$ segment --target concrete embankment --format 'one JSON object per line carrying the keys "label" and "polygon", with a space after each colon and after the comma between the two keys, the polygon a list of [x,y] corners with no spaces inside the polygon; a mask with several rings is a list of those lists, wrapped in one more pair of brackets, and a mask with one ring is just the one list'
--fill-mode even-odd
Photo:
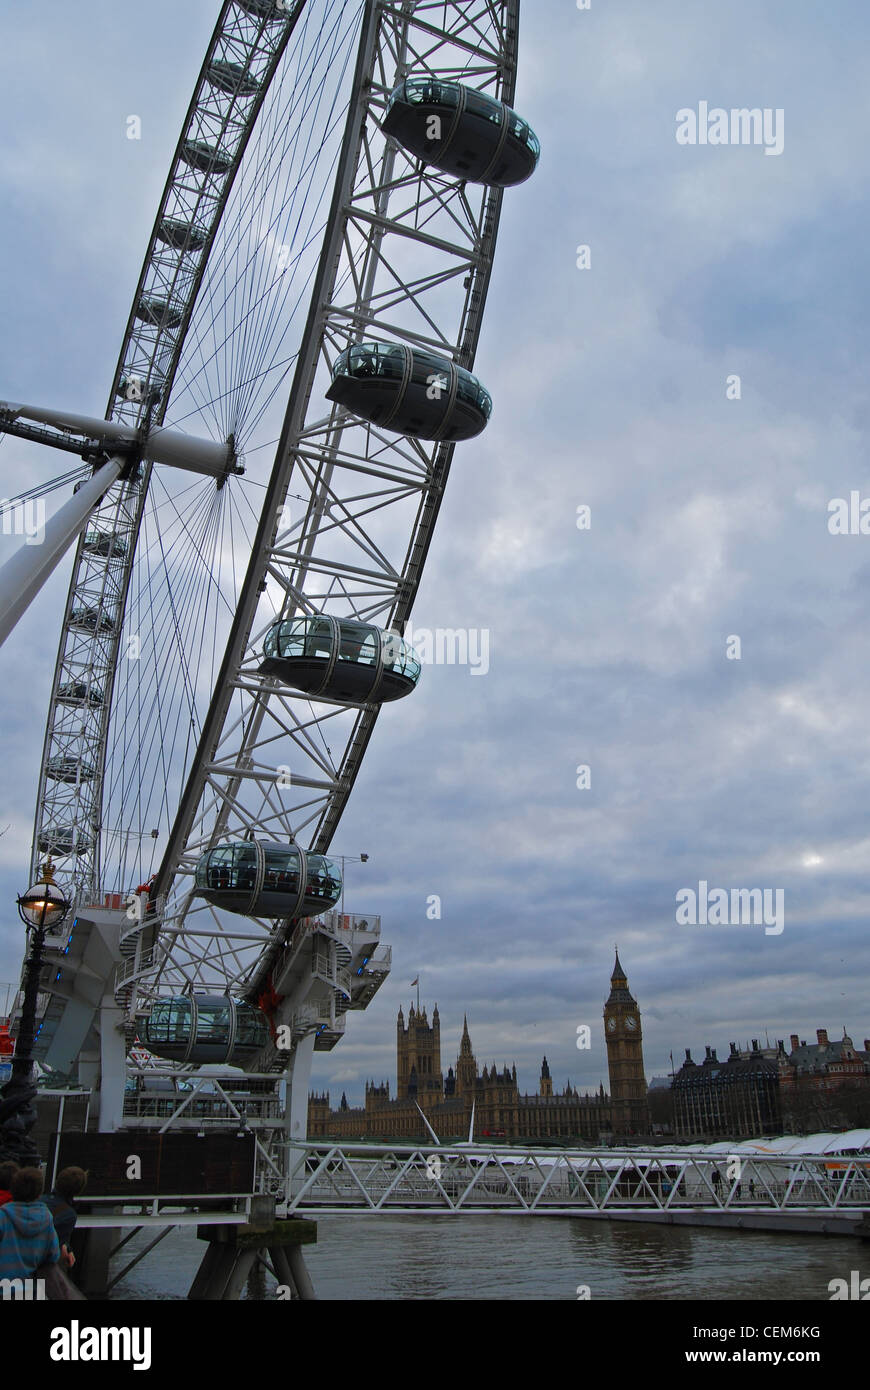
{"label": "concrete embankment", "polygon": [[768,1210],[745,1210],[725,1211],[717,1209],[704,1210],[642,1211],[628,1211],[608,1210],[582,1214],[588,1219],[649,1223],[661,1225],[690,1226],[757,1231],[857,1237],[870,1242],[870,1214],[823,1211],[791,1211],[779,1213]]}

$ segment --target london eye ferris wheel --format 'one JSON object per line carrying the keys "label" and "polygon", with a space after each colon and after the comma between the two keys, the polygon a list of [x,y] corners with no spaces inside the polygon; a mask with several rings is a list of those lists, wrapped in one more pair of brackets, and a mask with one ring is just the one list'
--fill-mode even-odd
{"label": "london eye ferris wheel", "polygon": [[[338,916],[342,869],[328,852],[382,706],[413,695],[421,665],[404,638],[456,447],[484,430],[494,403],[474,370],[504,191],[532,175],[540,153],[533,130],[513,109],[520,0],[227,0],[221,8],[168,173],[126,326],[104,420],[50,405],[0,404],[0,430],[80,454],[100,497],[78,535],[48,711],[33,838],[33,873],[47,856],[82,925],[72,960],[95,923],[110,944],[104,967],[128,1048],[138,1036],[155,1055],[178,1062],[226,1061],[257,1072],[280,1070],[292,1049],[334,1046],[348,1008],[365,1007],[390,966],[369,925]],[[48,953],[38,1055],[65,1070],[98,1024],[98,1000]],[[75,930],[53,946],[68,959]]]}

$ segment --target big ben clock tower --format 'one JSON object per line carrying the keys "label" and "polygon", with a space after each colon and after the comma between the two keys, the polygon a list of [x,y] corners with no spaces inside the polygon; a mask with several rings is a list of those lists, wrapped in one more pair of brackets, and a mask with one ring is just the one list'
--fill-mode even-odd
{"label": "big ben clock tower", "polygon": [[617,953],[611,980],[611,991],[604,1008],[604,1018],[613,1118],[613,1127],[615,1135],[646,1134],[649,1130],[647,1091],[643,1062],[641,1021],[637,1003],[629,991],[627,979]]}

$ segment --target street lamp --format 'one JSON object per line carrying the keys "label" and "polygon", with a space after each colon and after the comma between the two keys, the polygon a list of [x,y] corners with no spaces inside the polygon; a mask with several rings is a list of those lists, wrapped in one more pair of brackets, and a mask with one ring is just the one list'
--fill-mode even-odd
{"label": "street lamp", "polygon": [[60,927],[72,905],[54,881],[52,861],[49,857],[42,867],[41,876],[33,886],[17,900],[19,913],[30,934],[30,953],[25,962],[24,979],[24,995],[10,1079],[0,1094],[0,1159],[13,1159],[22,1164],[39,1164],[39,1155],[29,1133],[37,1117],[32,1103],[37,1092],[31,1081],[33,1044],[35,1039],[36,1012],[46,933]]}
{"label": "street lamp", "polygon": [[345,916],[345,905],[344,901],[345,893],[345,862],[353,862],[366,863],[370,857],[367,853],[362,853],[358,856],[335,855],[332,857],[341,861],[342,869],[341,915]]}
{"label": "street lamp", "polygon": [[28,892],[17,899],[19,914],[26,925],[43,932],[60,926],[68,913],[71,905],[54,881],[52,863],[50,857],[42,867],[42,876]]}

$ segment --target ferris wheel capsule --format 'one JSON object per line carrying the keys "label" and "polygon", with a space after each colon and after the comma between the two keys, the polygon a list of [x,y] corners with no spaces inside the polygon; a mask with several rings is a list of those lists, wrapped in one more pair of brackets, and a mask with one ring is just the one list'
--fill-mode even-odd
{"label": "ferris wheel capsule", "polygon": [[86,854],[94,842],[74,826],[66,825],[47,826],[38,841],[39,852],[61,856]]}
{"label": "ferris wheel capsule", "polygon": [[121,560],[127,556],[127,543],[124,537],[116,532],[91,530],[86,532],[82,548],[88,553],[100,556],[104,558]]}
{"label": "ferris wheel capsule", "polygon": [[497,187],[514,186],[527,180],[535,170],[540,156],[540,143],[528,124],[508,104],[474,88],[459,83],[427,77],[408,77],[391,92],[382,124],[384,130],[425,163],[462,180]]}
{"label": "ferris wheel capsule", "polygon": [[232,157],[229,153],[217,146],[211,146],[207,142],[196,140],[187,140],[182,143],[181,150],[181,156],[185,163],[203,173],[213,175],[221,175],[227,172],[232,164]]}
{"label": "ferris wheel capsule", "polygon": [[396,633],[354,620],[322,615],[314,615],[276,622],[269,628],[264,641],[265,659],[259,668],[261,673],[276,676],[285,683],[310,695],[351,703],[382,703],[402,698],[414,689],[420,678],[421,665],[413,649]]}
{"label": "ferris wheel capsule", "polygon": [[338,864],[325,856],[306,852],[296,845],[248,840],[240,843],[213,847],[200,858],[195,871],[194,894],[219,907],[246,916],[279,918],[309,916],[331,909],[341,896],[342,878]]}
{"label": "ferris wheel capsule", "polygon": [[46,763],[46,775],[57,781],[74,784],[78,782],[92,779],[95,774],[95,769],[91,763],[81,761],[73,756],[58,755],[48,759]]}
{"label": "ferris wheel capsule", "polygon": [[[152,369],[146,377],[125,374],[119,377],[115,391],[116,396],[123,402],[136,402],[147,400],[155,405],[159,403],[164,393],[165,383],[160,373]],[[151,323],[147,317],[137,314],[145,323]]]}
{"label": "ferris wheel capsule", "polygon": [[268,1024],[262,1013],[252,1005],[227,995],[190,994],[155,1000],[144,1027],[144,1043],[153,1055],[177,1062],[210,1063],[244,1066],[269,1042]]}
{"label": "ferris wheel capsule", "polygon": [[59,686],[56,693],[56,698],[59,703],[67,705],[87,705],[92,708],[101,708],[104,702],[103,693],[99,688],[82,681],[64,682]]}
{"label": "ferris wheel capsule", "polygon": [[112,617],[104,609],[95,607],[75,608],[71,613],[69,619],[69,626],[78,629],[106,634],[114,633],[116,629],[116,624]]}
{"label": "ferris wheel capsule", "polygon": [[235,0],[240,8],[257,19],[265,20],[267,23],[284,22],[288,19],[288,10],[285,2],[281,4],[281,0]]}
{"label": "ferris wheel capsule", "polygon": [[221,60],[216,60],[210,64],[206,72],[207,78],[211,85],[228,94],[237,93],[243,96],[253,95],[259,91],[260,83],[243,65]]}
{"label": "ferris wheel capsule", "polygon": [[170,328],[178,326],[183,317],[183,311],[177,306],[166,300],[156,297],[142,295],[138,303],[135,312],[135,316],[142,321],[152,326]]}
{"label": "ferris wheel capsule", "polygon": [[186,221],[180,218],[164,217],[159,223],[156,230],[157,237],[166,244],[177,250],[184,250],[191,252],[201,249],[207,239],[206,230],[195,223]]}
{"label": "ferris wheel capsule", "polygon": [[364,342],[348,347],[336,357],[332,370],[332,384],[325,396],[369,422],[410,437],[450,442],[471,439],[484,429],[492,413],[492,398],[476,377],[450,360],[429,351],[398,343]]}

